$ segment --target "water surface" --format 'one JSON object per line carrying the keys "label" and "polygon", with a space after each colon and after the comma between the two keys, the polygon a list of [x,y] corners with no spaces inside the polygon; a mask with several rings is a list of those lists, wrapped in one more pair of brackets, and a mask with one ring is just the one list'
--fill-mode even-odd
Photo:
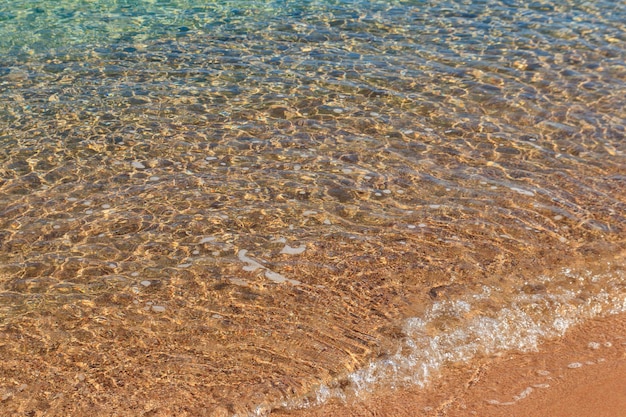
{"label": "water surface", "polygon": [[623,1],[282,1],[81,1],[11,0],[0,5],[0,345],[4,360],[0,367],[0,410],[38,415],[152,413],[184,415],[246,415],[359,395],[380,385],[424,384],[455,362],[508,349],[531,349],[581,320],[625,310],[624,263],[625,210],[626,6]]}

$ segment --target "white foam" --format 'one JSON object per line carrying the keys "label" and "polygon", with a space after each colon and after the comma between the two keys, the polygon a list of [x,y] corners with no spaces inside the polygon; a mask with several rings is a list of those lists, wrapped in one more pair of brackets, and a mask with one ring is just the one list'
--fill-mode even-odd
{"label": "white foam", "polygon": [[[480,304],[500,294],[500,290],[484,286],[481,292],[470,294],[459,300],[445,300],[434,302],[422,316],[407,319],[404,324],[405,338],[395,352],[389,352],[384,359],[375,360],[347,376],[349,382],[347,390],[340,384],[319,386],[315,401],[307,400],[309,405],[319,405],[333,398],[343,398],[349,392],[357,397],[374,390],[380,385],[391,386],[425,386],[449,364],[466,362],[478,355],[491,355],[509,350],[533,351],[547,338],[562,336],[572,325],[591,318],[626,311],[626,294],[606,285],[581,303],[579,298],[587,284],[601,278],[588,274],[583,276],[564,270],[562,275],[574,277],[581,287],[540,294],[520,294],[511,299],[499,310],[482,309]],[[493,400],[493,405],[509,405],[529,396],[534,387],[528,387],[513,398],[514,402]],[[285,407],[302,407],[302,400],[284,402]],[[537,370],[538,375],[549,375],[549,371]],[[437,323],[452,323],[442,329]],[[548,384],[538,384],[535,388],[547,388]],[[568,366],[574,368],[581,364],[573,363]],[[624,280],[620,274],[617,281]]]}

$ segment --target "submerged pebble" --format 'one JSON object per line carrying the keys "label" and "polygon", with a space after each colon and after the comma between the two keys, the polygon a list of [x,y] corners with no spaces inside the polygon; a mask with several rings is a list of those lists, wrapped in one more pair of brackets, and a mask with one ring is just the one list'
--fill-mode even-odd
{"label": "submerged pebble", "polygon": [[527,196],[535,196],[535,193],[531,191],[530,191],[515,187],[510,187],[510,189],[520,194]]}
{"label": "submerged pebble", "polygon": [[513,397],[515,401],[518,401],[527,397],[535,390],[531,387],[528,387],[521,392]]}
{"label": "submerged pebble", "polygon": [[304,245],[296,247],[292,247],[288,245],[285,245],[285,246],[281,251],[280,253],[283,254],[295,255],[303,253],[306,249],[306,246]]}

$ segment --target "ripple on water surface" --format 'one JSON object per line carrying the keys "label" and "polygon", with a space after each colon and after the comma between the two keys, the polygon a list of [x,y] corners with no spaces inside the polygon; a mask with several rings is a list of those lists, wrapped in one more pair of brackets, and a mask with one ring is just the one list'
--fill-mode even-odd
{"label": "ripple on water surface", "polygon": [[625,310],[623,278],[625,212],[624,139],[625,78],[624,5],[619,2],[451,2],[201,2],[182,0],[141,4],[66,1],[10,2],[0,5],[0,332],[2,409],[9,413],[75,410],[105,414],[141,410],[181,415],[243,415],[285,405],[297,406],[366,392],[380,385],[425,384],[449,364],[506,349],[528,349],[563,332],[577,320]]}

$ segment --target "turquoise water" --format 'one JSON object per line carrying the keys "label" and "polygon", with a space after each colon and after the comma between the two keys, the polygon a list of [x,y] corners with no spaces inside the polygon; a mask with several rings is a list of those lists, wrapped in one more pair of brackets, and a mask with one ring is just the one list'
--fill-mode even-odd
{"label": "turquoise water", "polygon": [[0,366],[0,410],[4,412],[132,414],[138,409],[171,415],[262,415],[277,407],[303,407],[336,398],[354,398],[381,386],[426,385],[452,365],[506,350],[535,348],[545,339],[559,336],[576,322],[626,310],[624,279],[625,213],[626,4],[622,1],[230,1],[10,1],[0,4],[0,349],[4,361]]}

